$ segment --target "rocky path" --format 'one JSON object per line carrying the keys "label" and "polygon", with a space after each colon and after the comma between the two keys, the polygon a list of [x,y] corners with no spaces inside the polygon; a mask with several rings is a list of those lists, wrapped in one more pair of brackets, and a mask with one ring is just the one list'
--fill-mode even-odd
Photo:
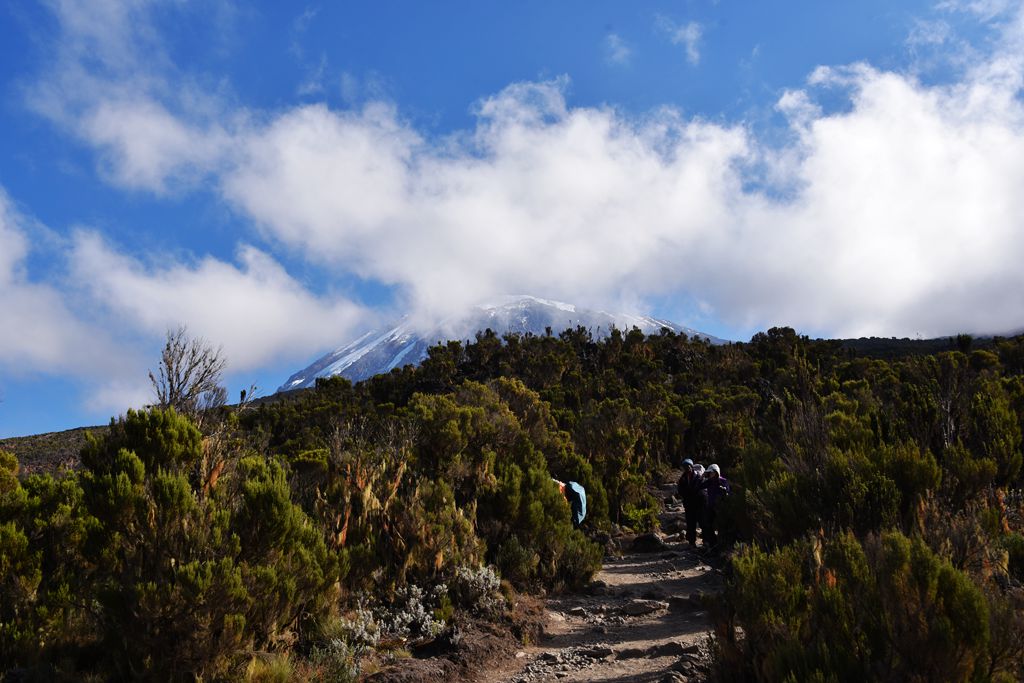
{"label": "rocky path", "polygon": [[611,553],[585,594],[548,599],[543,637],[537,644],[520,650],[514,660],[497,663],[477,676],[478,683],[562,681],[652,682],[669,681],[700,681],[706,679],[711,627],[705,597],[721,590],[721,575],[706,562],[702,553],[686,548],[685,540],[677,533],[683,529],[683,508],[668,499],[674,489],[674,479],[665,483],[658,493],[666,502],[660,525],[669,535],[623,536],[617,540],[622,554]]}

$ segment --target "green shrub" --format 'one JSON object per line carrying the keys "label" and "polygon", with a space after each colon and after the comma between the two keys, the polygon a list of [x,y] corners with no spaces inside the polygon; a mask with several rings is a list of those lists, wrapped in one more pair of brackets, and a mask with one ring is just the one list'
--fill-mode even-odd
{"label": "green shrub", "polygon": [[94,639],[94,628],[88,609],[86,576],[89,568],[81,553],[87,533],[94,523],[82,506],[82,491],[74,475],[66,475],[59,479],[46,475],[33,475],[22,481],[17,478],[18,463],[14,456],[0,451],[0,663],[0,672],[7,666],[31,666],[62,658],[66,651]]}
{"label": "green shrub", "polygon": [[660,510],[660,506],[655,498],[649,494],[641,505],[635,505],[631,503],[627,503],[623,510],[622,522],[634,531],[650,531],[656,528],[658,524],[658,514]]}
{"label": "green shrub", "polygon": [[[575,585],[589,578],[600,565],[600,551],[571,525],[569,505],[552,480],[545,455],[534,442],[550,444],[554,437],[544,432],[543,420],[530,412],[530,396],[518,384],[496,383],[498,388],[511,396],[533,425],[528,431],[494,388],[473,382],[466,382],[453,394],[446,396],[416,396],[413,401],[420,438],[417,448],[417,460],[425,475],[445,482],[431,486],[437,492],[448,486],[457,509],[474,511],[475,530],[486,546],[487,560],[497,566],[504,576],[520,586],[541,585],[548,587]],[[468,563],[473,557],[452,557],[456,564]],[[421,510],[439,509],[438,503]]]}
{"label": "green shrub", "polygon": [[728,599],[744,635],[742,649],[720,648],[719,669],[724,674],[749,675],[759,680],[934,680],[967,681],[984,672],[989,660],[989,613],[986,599],[966,575],[937,557],[920,539],[910,539],[892,531],[861,543],[849,532],[822,542],[818,537],[767,553],[751,547],[736,555]]}
{"label": "green shrub", "polygon": [[528,585],[536,575],[540,559],[539,554],[523,546],[516,536],[512,536],[501,542],[493,556],[493,560],[503,576],[515,585]]}
{"label": "green shrub", "polygon": [[1003,539],[1003,545],[1008,554],[1008,572],[1019,581],[1024,581],[1024,535],[1014,532],[1006,535]]}
{"label": "green shrub", "polygon": [[91,577],[104,648],[118,677],[159,677],[169,679],[226,676],[239,662],[236,656],[244,646],[267,647],[285,629],[298,628],[300,619],[317,615],[336,576],[321,535],[292,501],[282,466],[259,456],[242,459],[235,473],[211,492],[198,489],[188,476],[202,449],[196,428],[172,411],[130,412],[123,421],[113,424],[108,439],[91,441],[83,458],[89,464],[82,480],[87,507],[99,522],[90,536],[86,554],[95,567]]}
{"label": "green shrub", "polygon": [[35,595],[41,580],[41,574],[38,555],[30,550],[28,539],[22,530],[12,522],[0,523],[0,662],[10,663],[23,662],[32,656],[36,643]]}

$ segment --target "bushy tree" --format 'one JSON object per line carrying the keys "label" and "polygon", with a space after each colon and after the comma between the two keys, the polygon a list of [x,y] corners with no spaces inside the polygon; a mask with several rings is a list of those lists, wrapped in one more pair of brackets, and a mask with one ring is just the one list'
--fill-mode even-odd
{"label": "bushy tree", "polygon": [[201,455],[202,439],[190,420],[171,411],[129,412],[123,420],[113,423],[106,439],[92,439],[82,455],[86,468],[82,481],[87,506],[99,525],[90,535],[86,554],[95,567],[90,578],[106,655],[119,677],[174,680],[225,675],[237,662],[243,647],[268,647],[286,628],[297,628],[300,617],[316,614],[335,575],[321,535],[292,501],[282,466],[259,455],[243,459],[233,476],[214,489],[204,491],[188,474]]}

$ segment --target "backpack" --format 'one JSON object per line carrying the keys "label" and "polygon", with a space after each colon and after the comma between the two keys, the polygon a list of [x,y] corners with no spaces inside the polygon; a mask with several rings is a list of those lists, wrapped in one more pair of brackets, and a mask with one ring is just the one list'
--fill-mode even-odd
{"label": "backpack", "polygon": [[577,482],[569,481],[565,486],[565,495],[570,504],[573,524],[578,528],[586,516],[586,493],[584,487]]}

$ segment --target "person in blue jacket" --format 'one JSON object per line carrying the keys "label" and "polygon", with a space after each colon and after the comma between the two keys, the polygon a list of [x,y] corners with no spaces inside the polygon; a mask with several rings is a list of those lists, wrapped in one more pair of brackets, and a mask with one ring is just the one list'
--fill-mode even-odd
{"label": "person in blue jacket", "polygon": [[586,516],[587,511],[586,506],[586,495],[585,488],[577,482],[571,481],[564,483],[556,479],[553,479],[566,499],[570,506],[571,512],[571,517],[574,528],[579,528]]}

